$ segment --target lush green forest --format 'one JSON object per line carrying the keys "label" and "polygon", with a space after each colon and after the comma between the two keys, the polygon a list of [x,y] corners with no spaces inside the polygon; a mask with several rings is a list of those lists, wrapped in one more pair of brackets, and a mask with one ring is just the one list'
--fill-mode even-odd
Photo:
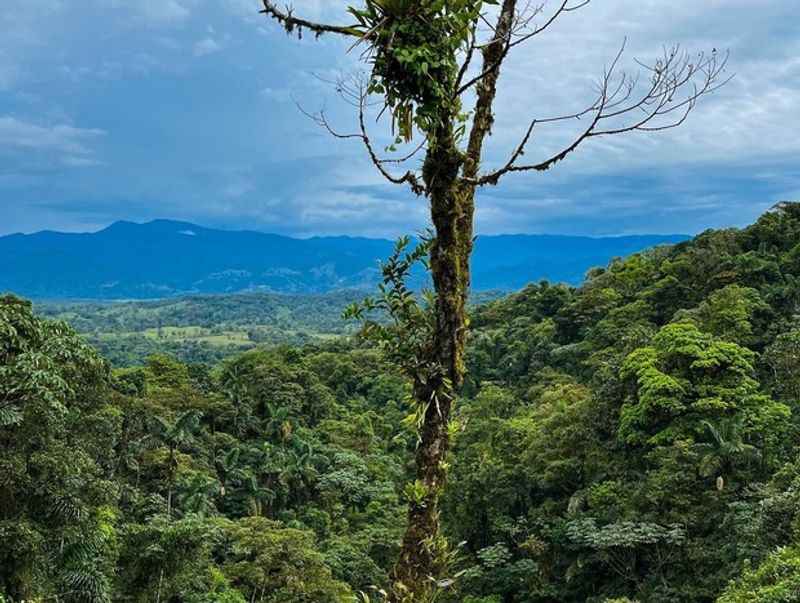
{"label": "lush green forest", "polygon": [[[541,283],[472,309],[467,382],[458,404],[442,520],[451,547],[449,579],[438,582],[438,601],[474,603],[541,602],[790,602],[800,598],[800,204],[782,204],[748,229],[709,231],[691,241],[644,252],[592,271],[581,288]],[[251,350],[212,364],[183,361],[158,353],[137,367],[113,366],[60,317],[88,332],[128,332],[166,327],[237,330],[228,306],[206,323],[187,306],[139,315],[131,306],[99,306],[82,317],[63,307],[38,316],[28,302],[5,296],[0,307],[0,601],[330,602],[380,600],[403,533],[406,501],[417,495],[412,478],[416,433],[408,383],[379,350],[356,336]],[[319,332],[326,332],[328,316],[319,312]],[[295,330],[278,319],[264,325]]]}
{"label": "lush green forest", "polygon": [[229,356],[258,346],[284,344],[297,346],[354,332],[355,326],[342,320],[342,311],[349,304],[363,296],[361,291],[339,291],[320,295],[248,294],[192,296],[182,298],[151,301],[107,302],[43,302],[35,304],[36,311],[44,317],[67,322],[80,333],[116,367],[141,366],[149,355],[165,352],[187,363],[216,363]]}
{"label": "lush green forest", "polygon": [[[143,365],[150,355],[165,353],[187,363],[215,364],[232,355],[258,347],[281,345],[300,346],[352,334],[357,330],[357,325],[344,320],[342,315],[347,306],[364,296],[362,291],[345,290],[316,295],[297,295],[257,293],[195,296],[149,301],[107,302],[99,301],[45,301],[34,304],[34,311],[43,317],[68,323],[117,368]],[[472,304],[480,304],[498,298],[501,294],[495,290],[474,293]]]}

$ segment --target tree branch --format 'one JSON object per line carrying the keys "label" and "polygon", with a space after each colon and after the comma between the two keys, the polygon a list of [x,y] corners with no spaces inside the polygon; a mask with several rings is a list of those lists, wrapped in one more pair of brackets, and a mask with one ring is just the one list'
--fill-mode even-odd
{"label": "tree branch", "polygon": [[356,105],[358,112],[359,133],[341,133],[331,126],[323,108],[316,113],[307,112],[297,101],[298,109],[306,116],[328,132],[332,136],[338,139],[360,139],[364,145],[370,159],[379,172],[385,179],[394,184],[408,184],[413,192],[419,196],[424,195],[426,191],[416,174],[410,170],[401,176],[394,176],[385,168],[386,164],[398,164],[409,160],[425,147],[425,139],[413,150],[405,156],[397,158],[383,158],[379,157],[367,132],[365,111],[368,106],[366,88],[363,83],[352,85],[340,81],[337,85],[337,91],[349,102],[353,102],[357,97]]}
{"label": "tree branch", "polygon": [[[612,135],[635,131],[654,132],[675,128],[684,123],[700,98],[712,93],[730,81],[731,77],[723,78],[729,54],[720,55],[715,50],[709,55],[701,54],[696,56],[696,60],[690,55],[680,52],[677,46],[665,51],[664,56],[652,66],[642,65],[652,74],[649,88],[633,101],[639,80],[638,76],[631,78],[622,72],[617,85],[612,87],[616,69],[625,47],[625,43],[601,79],[599,98],[586,109],[573,115],[533,121],[509,159],[503,167],[481,177],[465,180],[476,185],[496,185],[503,176],[511,172],[526,171],[546,171],[565,158],[589,138]],[[542,123],[578,119],[592,112],[593,116],[587,128],[569,145],[544,161],[526,165],[516,165],[531,137],[534,126]],[[601,124],[610,120],[621,120],[631,115],[638,115],[632,122],[600,129]],[[675,98],[686,86],[691,89],[683,99],[676,102]],[[670,117],[677,112],[678,118]]]}
{"label": "tree branch", "polygon": [[[409,170],[403,175],[399,177],[395,177],[385,169],[384,164],[392,160],[381,160],[377,155],[368,136],[365,121],[365,115],[364,111],[365,103],[362,103],[359,112],[359,124],[361,132],[361,139],[366,148],[371,160],[381,174],[390,182],[394,184],[400,184],[407,183],[410,187],[413,193],[419,196],[426,194],[425,188],[420,182],[416,174]],[[413,157],[417,151],[414,151],[409,157]],[[364,98],[366,101],[366,93],[364,93]]]}
{"label": "tree branch", "polygon": [[547,29],[564,13],[575,11],[589,4],[592,0],[583,0],[576,5],[570,7],[569,4],[570,0],[564,0],[557,10],[545,23],[531,31],[523,35],[510,44],[510,48],[519,45],[541,33]]}
{"label": "tree branch", "polygon": [[325,33],[333,33],[348,36],[362,37],[363,33],[355,25],[351,26],[341,26],[318,23],[295,17],[291,8],[288,7],[284,10],[279,9],[275,4],[269,0],[262,0],[264,7],[260,12],[269,16],[278,21],[283,28],[289,33],[297,30],[300,37],[304,28],[314,32],[317,37]]}
{"label": "tree branch", "polygon": [[528,24],[544,9],[542,5],[533,10],[531,15],[525,15],[525,10],[520,13],[515,13],[512,19],[511,25],[508,29],[501,32],[495,27],[491,27],[494,34],[494,38],[482,46],[486,47],[500,42],[504,42],[503,50],[493,63],[484,65],[483,70],[465,83],[461,84],[466,71],[467,63],[462,67],[462,72],[458,78],[454,98],[462,94],[499,68],[512,48],[538,35],[547,29],[563,14],[577,10],[589,4],[592,0],[582,0],[574,6],[569,5],[570,0],[563,0],[556,12],[543,24],[532,31],[523,34],[519,33],[525,30]]}

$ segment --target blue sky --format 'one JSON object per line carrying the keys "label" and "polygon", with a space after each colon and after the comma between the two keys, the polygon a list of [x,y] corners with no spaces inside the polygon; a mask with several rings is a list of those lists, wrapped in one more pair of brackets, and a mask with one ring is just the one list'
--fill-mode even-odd
{"label": "blue sky", "polygon": [[[298,111],[294,98],[312,110],[324,106],[341,130],[351,127],[353,117],[324,79],[358,69],[357,55],[335,38],[297,41],[258,14],[259,0],[2,0],[0,18],[0,234],[51,229],[78,231],[96,230],[116,220],[182,219],[210,226],[255,229],[294,235],[342,234],[392,237],[427,226],[425,202],[380,181],[356,144],[331,140]],[[486,165],[501,164],[529,119],[579,110],[591,100],[593,83],[627,35],[626,69],[661,53],[662,45],[678,42],[690,50],[730,49],[735,81],[698,107],[689,122],[677,131],[593,140],[549,173],[517,175],[478,196],[478,232],[539,232],[572,234],[693,233],[712,227],[745,225],[778,200],[800,199],[800,34],[796,27],[796,0],[593,0],[589,6],[568,15],[517,54],[502,75],[495,134],[487,150]],[[295,10],[315,18],[338,19],[347,1],[296,0]],[[569,125],[543,131],[528,155],[544,157],[570,137]]]}

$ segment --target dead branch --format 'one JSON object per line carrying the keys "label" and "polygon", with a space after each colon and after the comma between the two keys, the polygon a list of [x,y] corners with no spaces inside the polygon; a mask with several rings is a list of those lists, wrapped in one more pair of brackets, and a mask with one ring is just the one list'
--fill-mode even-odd
{"label": "dead branch", "polygon": [[[575,114],[548,119],[534,120],[504,166],[497,170],[467,182],[477,185],[496,185],[506,173],[524,171],[545,171],[564,159],[589,138],[636,131],[651,132],[675,128],[683,124],[700,98],[717,90],[732,78],[723,78],[727,66],[728,53],[720,55],[715,49],[710,55],[702,54],[694,56],[681,52],[677,46],[665,51],[663,57],[650,66],[637,62],[650,73],[650,86],[639,95],[635,95],[639,81],[639,75],[631,77],[624,73],[616,76],[616,69],[625,48],[625,43],[600,81],[598,97],[589,107]],[[526,165],[517,165],[517,161],[521,158],[537,124],[581,118],[592,113],[591,122],[569,145],[544,161]],[[688,87],[687,95],[677,98]],[[626,122],[631,117],[636,118]]]}
{"label": "dead branch", "polygon": [[514,40],[509,46],[512,47],[519,45],[540,34],[547,29],[562,15],[569,12],[575,11],[589,4],[592,0],[583,0],[572,6],[569,5],[570,0],[564,0],[554,14],[544,23],[540,26],[536,27],[534,30],[520,35],[518,39]]}
{"label": "dead branch", "polygon": [[260,12],[269,16],[278,21],[283,28],[290,34],[296,30],[298,32],[298,36],[302,37],[302,30],[307,29],[315,33],[317,37],[325,33],[333,33],[348,36],[362,37],[363,33],[355,25],[351,26],[342,26],[318,23],[295,17],[291,7],[281,10],[275,4],[269,0],[262,0],[264,7]]}
{"label": "dead branch", "polygon": [[306,116],[337,139],[358,139],[362,141],[372,162],[384,178],[394,184],[408,184],[413,192],[417,195],[424,195],[426,191],[417,174],[410,170],[400,176],[393,175],[386,169],[385,164],[399,164],[408,161],[418,154],[425,146],[427,139],[423,140],[417,147],[405,156],[393,158],[381,158],[377,153],[368,134],[366,123],[366,110],[369,106],[367,89],[365,84],[356,78],[349,82],[343,79],[337,82],[337,91],[349,104],[354,104],[358,111],[359,132],[353,133],[341,133],[333,127],[328,119],[323,108],[315,113],[308,112],[295,100],[298,109]]}
{"label": "dead branch", "polygon": [[[456,89],[453,96],[458,97],[489,75],[496,71],[504,61],[512,48],[540,34],[550,27],[559,17],[566,13],[575,11],[589,4],[592,0],[581,0],[576,4],[570,6],[570,0],[563,0],[555,12],[543,24],[527,32],[528,27],[538,15],[542,13],[544,8],[543,4],[533,8],[530,1],[522,11],[515,11],[511,27],[499,35],[495,27],[491,26],[493,36],[491,40],[474,47],[482,49],[498,43],[503,43],[503,50],[495,61],[483,67],[482,71],[465,83],[461,83],[468,67],[468,60],[462,67],[462,72],[457,80]],[[471,51],[468,58],[471,58]]]}

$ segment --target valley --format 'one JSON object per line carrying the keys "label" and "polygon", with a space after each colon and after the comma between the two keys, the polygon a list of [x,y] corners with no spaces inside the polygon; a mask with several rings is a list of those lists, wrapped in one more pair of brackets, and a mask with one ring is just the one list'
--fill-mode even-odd
{"label": "valley", "polygon": [[259,346],[302,345],[330,340],[354,332],[357,325],[342,320],[342,313],[347,306],[365,295],[361,291],[338,291],[325,294],[293,295],[259,293],[181,297],[163,300],[114,302],[80,301],[53,301],[37,302],[36,309],[47,317],[69,323],[116,366],[142,365],[148,356],[157,353],[167,353],[185,362],[215,363],[227,357]]}
{"label": "valley", "polygon": [[796,0],[540,0],[3,0],[0,4],[0,603],[800,603],[800,50]]}

